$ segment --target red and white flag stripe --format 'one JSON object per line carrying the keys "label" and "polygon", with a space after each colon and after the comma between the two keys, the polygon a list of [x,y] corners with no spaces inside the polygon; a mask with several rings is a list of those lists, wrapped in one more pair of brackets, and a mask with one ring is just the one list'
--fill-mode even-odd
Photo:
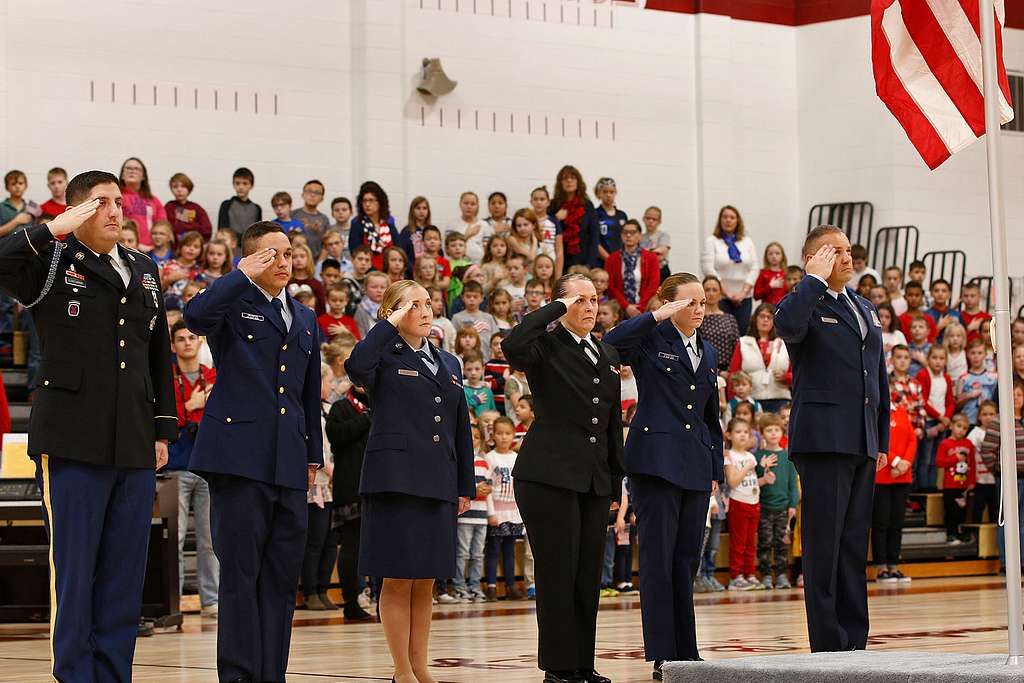
{"label": "red and white flag stripe", "polygon": [[[871,0],[872,58],[877,93],[902,126],[929,168],[934,169],[955,153],[967,147],[985,133],[985,126],[979,8],[979,0]],[[1006,123],[1014,117],[1002,51],[1003,0],[995,0],[996,28],[996,53],[998,68],[1000,123]]]}

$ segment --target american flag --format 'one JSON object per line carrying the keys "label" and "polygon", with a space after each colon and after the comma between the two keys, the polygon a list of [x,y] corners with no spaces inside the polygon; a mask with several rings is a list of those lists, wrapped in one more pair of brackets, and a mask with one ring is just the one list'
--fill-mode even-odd
{"label": "american flag", "polygon": [[[979,0],[871,0],[872,60],[877,93],[901,125],[929,168],[935,169],[953,154],[967,147],[985,133],[985,126],[979,8]],[[1006,123],[1014,117],[1002,50],[1003,0],[995,0],[996,27],[996,55],[998,70],[1000,123]]]}

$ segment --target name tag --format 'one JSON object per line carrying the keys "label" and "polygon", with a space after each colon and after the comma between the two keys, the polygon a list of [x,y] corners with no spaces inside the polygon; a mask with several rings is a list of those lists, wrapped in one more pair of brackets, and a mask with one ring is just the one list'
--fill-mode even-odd
{"label": "name tag", "polygon": [[825,317],[823,316],[820,318],[823,323],[834,324],[838,324],[839,322],[837,319],[829,317]]}
{"label": "name tag", "polygon": [[410,370],[402,368],[398,368],[398,374],[403,376],[414,377],[419,377],[419,372],[414,370]]}
{"label": "name tag", "polygon": [[243,312],[242,311],[241,316],[244,319],[252,320],[260,322],[266,321],[265,320],[264,316]]}
{"label": "name tag", "polygon": [[679,356],[677,355],[667,353],[663,352],[659,352],[658,355],[659,358],[662,358],[675,361],[679,361]]}
{"label": "name tag", "polygon": [[882,326],[880,322],[879,318],[876,312],[872,309],[871,314],[872,322],[875,327],[880,327]]}

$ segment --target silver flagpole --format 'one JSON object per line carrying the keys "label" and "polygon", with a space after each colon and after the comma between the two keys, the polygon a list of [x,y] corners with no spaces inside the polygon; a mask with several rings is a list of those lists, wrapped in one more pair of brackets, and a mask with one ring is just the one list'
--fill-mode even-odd
{"label": "silver flagpole", "polygon": [[982,0],[979,4],[983,69],[990,220],[996,306],[993,329],[996,335],[1001,442],[1000,455],[1002,512],[1004,520],[1009,652],[1007,664],[1019,666],[1024,664],[1024,641],[1022,599],[1016,457],[1015,422],[1014,418],[1009,300],[1004,213],[1001,178],[998,72],[996,60],[994,0]]}

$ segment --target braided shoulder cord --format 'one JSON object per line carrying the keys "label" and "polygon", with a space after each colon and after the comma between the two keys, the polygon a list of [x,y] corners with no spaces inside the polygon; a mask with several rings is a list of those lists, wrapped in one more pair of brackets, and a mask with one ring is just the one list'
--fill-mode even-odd
{"label": "braided shoulder cord", "polygon": [[66,245],[60,241],[56,241],[53,255],[45,283],[38,297],[32,302],[28,304],[24,304],[24,308],[31,308],[43,300],[50,290],[54,282],[59,265],[61,254]]}

